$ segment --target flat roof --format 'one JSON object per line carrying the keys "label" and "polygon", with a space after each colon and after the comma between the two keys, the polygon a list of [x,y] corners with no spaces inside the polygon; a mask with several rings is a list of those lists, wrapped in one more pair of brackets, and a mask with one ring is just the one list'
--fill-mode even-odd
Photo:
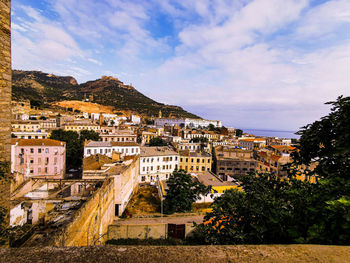
{"label": "flat roof", "polygon": [[168,146],[165,146],[161,147],[141,147],[141,152],[140,156],[142,157],[155,156],[160,156],[175,155],[179,155],[178,153],[169,147]]}

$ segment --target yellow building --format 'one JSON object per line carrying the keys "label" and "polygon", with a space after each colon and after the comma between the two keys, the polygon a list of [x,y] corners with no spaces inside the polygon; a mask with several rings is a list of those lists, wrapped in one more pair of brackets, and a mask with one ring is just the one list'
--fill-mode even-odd
{"label": "yellow building", "polygon": [[155,133],[143,131],[141,137],[142,135],[142,142],[145,144],[149,144],[151,139],[158,137],[159,136]]}
{"label": "yellow building", "polygon": [[185,171],[190,173],[194,172],[198,173],[202,173],[206,171],[211,171],[212,159],[211,155],[209,153],[203,152],[194,152],[183,150],[185,151],[179,151],[180,157],[179,169],[185,170]]}

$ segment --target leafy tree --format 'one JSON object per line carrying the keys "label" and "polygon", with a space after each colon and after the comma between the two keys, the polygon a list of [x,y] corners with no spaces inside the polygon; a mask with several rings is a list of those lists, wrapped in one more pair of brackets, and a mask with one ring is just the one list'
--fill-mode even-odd
{"label": "leafy tree", "polygon": [[203,224],[199,225],[197,229],[197,236],[201,238],[204,243],[219,244],[262,243],[285,243],[306,242],[308,237],[308,232],[311,220],[315,220],[316,214],[312,212],[318,201],[312,194],[315,190],[311,183],[302,181],[292,178],[287,180],[268,174],[261,174],[257,176],[253,175],[243,177],[241,186],[245,191],[233,190],[229,190],[215,200],[212,206],[213,210],[205,216],[205,220]]}
{"label": "leafy tree", "polygon": [[201,194],[205,195],[210,192],[210,187],[206,187],[206,186],[193,179],[191,175],[187,173],[183,170],[175,170],[168,180],[167,183],[168,188],[166,196],[164,203],[164,209],[166,213],[170,214],[176,212],[185,212],[192,211],[192,204],[197,200],[198,200]]}
{"label": "leafy tree", "polygon": [[243,134],[243,130],[239,129],[237,129],[235,130],[236,134],[237,137],[241,137]]}
{"label": "leafy tree", "polygon": [[[294,163],[288,167],[288,175],[285,179],[268,174],[254,174],[241,178],[242,191],[235,190],[227,191],[212,204],[213,210],[205,216],[205,222],[197,226],[196,235],[203,243],[220,244],[253,243],[312,243],[335,244],[350,244],[350,168],[349,164],[350,154],[350,98],[339,97],[336,102],[327,103],[333,105],[331,113],[320,120],[306,126],[298,133],[302,136],[293,155]],[[317,183],[312,183],[295,179],[297,174],[301,174],[299,168],[303,168],[304,175],[317,176]],[[308,169],[311,165],[315,165],[315,170]]]}
{"label": "leafy tree", "polygon": [[101,138],[98,133],[92,130],[82,130],[80,133],[80,139],[84,144],[85,140],[87,140],[97,141],[101,140]]}
{"label": "leafy tree", "polygon": [[154,137],[156,138],[152,138],[149,143],[149,146],[167,146],[167,142],[166,142],[162,139],[159,137]]}
{"label": "leafy tree", "polygon": [[66,142],[66,164],[67,170],[80,168],[81,164],[82,164],[83,152],[83,146],[78,133],[74,131],[65,131],[61,129],[57,129],[59,130],[53,130],[50,136],[50,139],[52,139]]}

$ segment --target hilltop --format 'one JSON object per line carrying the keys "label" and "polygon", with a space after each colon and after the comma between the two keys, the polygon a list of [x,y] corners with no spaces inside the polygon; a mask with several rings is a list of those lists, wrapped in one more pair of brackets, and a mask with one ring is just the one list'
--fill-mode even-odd
{"label": "hilltop", "polygon": [[77,100],[81,101],[87,98],[91,102],[106,106],[111,106],[116,110],[125,111],[129,111],[146,116],[158,116],[159,110],[162,111],[163,116],[169,116],[180,117],[199,118],[198,116],[186,111],[179,106],[169,105],[157,102],[139,92],[133,86],[125,84],[117,78],[107,76],[103,76],[99,79],[79,84],[72,76],[58,76],[38,71],[32,71],[12,70],[12,100],[21,100],[28,99],[37,104],[47,106],[51,103],[63,101]]}

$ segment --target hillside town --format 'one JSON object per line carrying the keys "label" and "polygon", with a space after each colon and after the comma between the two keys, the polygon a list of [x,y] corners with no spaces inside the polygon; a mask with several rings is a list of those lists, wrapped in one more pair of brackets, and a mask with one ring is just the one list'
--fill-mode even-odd
{"label": "hillside town", "polygon": [[[240,179],[252,172],[270,173],[278,177],[286,176],[284,165],[292,162],[291,154],[295,149],[291,138],[258,137],[231,127],[224,127],[219,120],[165,117],[160,110],[158,116],[124,115],[100,112],[84,112],[70,108],[56,107],[41,109],[32,106],[29,101],[12,101],[11,172],[14,180],[11,187],[10,227],[29,228],[24,236],[15,241],[20,245],[33,246],[48,243],[52,245],[82,245],[101,244],[111,239],[126,238],[148,238],[185,237],[192,231],[193,222],[202,223],[204,212],[208,210],[214,199],[230,189],[240,189]],[[210,192],[201,196],[196,202],[198,209],[194,213],[165,217],[160,206],[167,193],[167,181],[175,171],[183,171],[191,175],[192,179],[210,188]],[[77,153],[78,144],[72,147],[73,139],[80,137],[81,153]],[[300,180],[315,180],[301,173]],[[140,204],[135,198],[142,198]],[[122,227],[128,225],[127,231]]]}

